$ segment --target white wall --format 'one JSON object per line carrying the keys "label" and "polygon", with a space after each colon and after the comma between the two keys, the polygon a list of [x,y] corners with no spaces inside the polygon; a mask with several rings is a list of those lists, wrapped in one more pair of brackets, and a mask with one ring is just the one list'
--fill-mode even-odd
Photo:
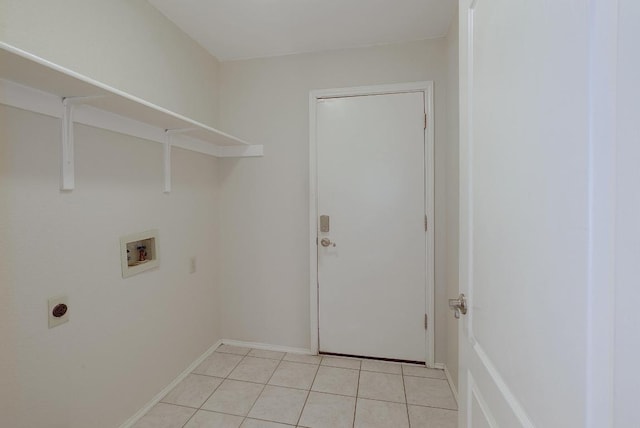
{"label": "white wall", "polygon": [[[449,29],[446,39],[448,66],[447,71],[447,132],[445,185],[446,223],[446,243],[445,270],[446,292],[447,298],[456,298],[459,293],[458,275],[459,263],[458,251],[459,245],[459,108],[459,85],[458,62],[459,50],[458,35],[459,29],[456,5],[456,13]],[[459,321],[453,316],[453,312],[449,311],[446,315],[446,352],[444,361],[453,381],[457,386],[458,380],[458,331]]]}
{"label": "white wall", "polygon": [[629,0],[619,0],[619,17],[617,121],[617,158],[616,231],[615,243],[616,262],[615,351],[614,427],[621,428],[637,425],[637,399],[640,395],[640,371],[638,367],[638,355],[640,351],[640,313],[637,308],[640,303],[640,290],[638,279],[640,275],[640,227],[637,222],[640,217],[640,195],[638,191],[640,180],[640,134],[638,134],[638,99],[640,99],[640,86],[637,78],[640,73],[640,56],[637,43],[640,38],[640,30],[637,24],[640,19],[640,3]]}
{"label": "white wall", "polygon": [[224,160],[220,163],[222,242],[221,300],[225,302],[221,314],[223,335],[230,338],[309,348],[309,231],[308,107],[309,90],[316,89],[430,80],[435,81],[436,137],[435,159],[436,205],[436,360],[442,362],[446,355],[445,330],[446,303],[445,264],[445,211],[446,119],[447,53],[444,38],[396,45],[240,61],[222,62],[220,66],[220,125],[240,137],[265,145],[265,158],[244,161]]}
{"label": "white wall", "polygon": [[53,1],[27,0],[0,0],[0,40],[42,57],[65,67],[174,111],[208,124],[215,124],[217,113],[217,60],[185,34],[145,0],[65,0]]}
{"label": "white wall", "polygon": [[[58,120],[7,107],[0,107],[0,220],[2,304],[2,358],[0,394],[2,425],[14,427],[116,427],[140,408],[219,338],[215,310],[216,240],[216,159],[175,148],[173,159],[173,191],[169,196],[162,193],[162,145],[76,125],[76,190],[69,193],[59,192],[58,145],[60,126]],[[121,278],[119,236],[152,228],[159,229],[161,268],[126,279]],[[49,331],[47,324],[47,298],[61,294],[69,296],[70,322]],[[189,256],[198,256],[198,272],[189,275]]]}
{"label": "white wall", "polygon": [[[116,427],[132,415],[221,337],[216,309],[217,239],[217,159],[175,148],[173,158],[173,193],[162,194],[162,148],[159,144],[76,125],[76,191],[59,191],[59,120],[0,106],[0,344],[0,426],[16,428],[49,427]],[[0,39],[89,76],[205,122],[214,124],[217,113],[217,62],[144,1],[109,0],[43,2],[32,0],[0,0]],[[161,268],[124,280],[120,276],[119,236],[158,227],[161,258]],[[61,294],[69,295],[70,322],[51,330],[47,329],[47,298]],[[198,272],[189,275],[189,256],[198,256]]]}
{"label": "white wall", "polygon": [[[0,358],[0,411],[3,425],[15,427],[50,426],[54,427],[117,426],[139,408],[220,337],[302,347],[309,347],[308,184],[308,92],[312,89],[427,80],[435,81],[436,125],[436,361],[446,361],[446,243],[445,168],[451,160],[446,144],[447,48],[444,39],[377,47],[220,64],[143,0],[65,0],[57,2],[30,0],[0,0],[0,40],[200,121],[216,125],[220,108],[222,128],[264,146],[268,155],[261,159],[219,160],[179,150],[173,151],[173,193],[161,194],[161,147],[156,144],[78,125],[76,133],[77,190],[67,194],[58,190],[58,120],[0,106],[0,338],[4,341]],[[154,227],[160,228],[161,268],[126,280],[120,278],[118,236]],[[69,294],[71,322],[50,331],[46,323],[46,298],[60,294]],[[198,256],[198,273],[188,275],[188,258]],[[225,286],[215,289],[219,274]]]}

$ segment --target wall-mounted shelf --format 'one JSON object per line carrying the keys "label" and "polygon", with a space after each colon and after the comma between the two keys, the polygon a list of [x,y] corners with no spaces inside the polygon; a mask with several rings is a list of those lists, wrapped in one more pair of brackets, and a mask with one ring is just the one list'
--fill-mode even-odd
{"label": "wall-mounted shelf", "polygon": [[218,157],[251,157],[263,155],[263,145],[253,145],[226,133],[84,76],[0,41],[0,103],[23,109],[61,118],[63,122],[61,174],[62,190],[74,189],[73,156],[73,123],[80,123],[142,138],[164,144],[165,192],[171,191],[170,161],[171,147],[174,146]]}

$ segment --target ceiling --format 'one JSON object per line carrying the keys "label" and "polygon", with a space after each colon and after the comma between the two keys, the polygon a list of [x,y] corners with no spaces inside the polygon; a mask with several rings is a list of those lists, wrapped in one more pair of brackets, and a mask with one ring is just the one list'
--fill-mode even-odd
{"label": "ceiling", "polygon": [[445,35],[454,14],[455,0],[148,0],[152,4],[186,33],[220,60],[242,59],[355,47],[360,47],[396,43],[441,37]]}

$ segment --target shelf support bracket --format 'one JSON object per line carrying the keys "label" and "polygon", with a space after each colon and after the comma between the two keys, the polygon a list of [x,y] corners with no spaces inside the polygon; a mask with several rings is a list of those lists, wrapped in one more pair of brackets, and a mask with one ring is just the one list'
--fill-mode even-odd
{"label": "shelf support bracket", "polygon": [[75,188],[75,172],[74,149],[74,130],[73,119],[74,105],[82,103],[91,99],[101,98],[108,95],[98,95],[94,96],[72,97],[66,97],[62,98],[62,105],[63,109],[62,116],[61,156],[61,190],[70,191]]}
{"label": "shelf support bracket", "polygon": [[62,103],[63,107],[62,124],[61,153],[61,190],[73,190],[75,186],[74,161],[74,149],[73,114],[73,104],[69,98],[63,98]]}
{"label": "shelf support bracket", "polygon": [[163,157],[164,167],[163,171],[164,175],[164,186],[163,193],[171,193],[171,156],[172,134],[169,130],[165,130],[165,141],[163,145]]}
{"label": "shelf support bracket", "polygon": [[163,193],[170,193],[172,185],[171,166],[171,157],[172,137],[174,134],[178,134],[185,133],[191,131],[199,129],[197,128],[182,128],[178,129],[165,129],[165,140],[163,146],[163,157],[164,167],[163,171],[164,175],[164,186]]}

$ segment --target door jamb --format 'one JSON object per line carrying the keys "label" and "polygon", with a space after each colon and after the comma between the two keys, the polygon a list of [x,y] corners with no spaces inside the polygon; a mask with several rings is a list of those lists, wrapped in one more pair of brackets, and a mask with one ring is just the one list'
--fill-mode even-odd
{"label": "door jamb", "polygon": [[420,82],[314,90],[310,91],[309,100],[309,184],[310,188],[309,207],[310,218],[309,229],[310,269],[310,349],[313,354],[318,354],[319,345],[318,266],[318,251],[317,238],[318,234],[317,167],[316,110],[318,100],[326,98],[374,95],[414,92],[423,92],[427,119],[427,125],[424,136],[425,146],[425,213],[429,221],[428,229],[425,235],[425,241],[427,261],[426,266],[427,273],[425,286],[426,290],[425,310],[429,317],[429,324],[425,332],[426,338],[425,361],[428,366],[435,366],[435,313],[434,309],[435,287],[435,278],[434,261],[435,257],[434,198],[435,186],[434,163],[434,140],[433,80]]}

